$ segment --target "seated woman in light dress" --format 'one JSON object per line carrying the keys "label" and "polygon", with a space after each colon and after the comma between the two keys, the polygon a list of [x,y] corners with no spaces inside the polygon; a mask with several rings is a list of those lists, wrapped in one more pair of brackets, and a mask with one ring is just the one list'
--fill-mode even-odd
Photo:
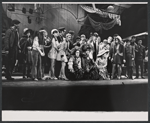
{"label": "seated woman in light dress", "polygon": [[99,70],[99,72],[101,79],[105,80],[110,78],[108,78],[107,67],[107,55],[109,51],[110,50],[101,50],[97,56],[96,63],[97,66]]}

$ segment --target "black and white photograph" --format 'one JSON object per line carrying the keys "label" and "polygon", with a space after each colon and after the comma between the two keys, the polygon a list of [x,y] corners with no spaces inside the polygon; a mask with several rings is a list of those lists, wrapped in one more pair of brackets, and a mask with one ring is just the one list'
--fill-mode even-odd
{"label": "black and white photograph", "polygon": [[131,121],[148,121],[148,2],[44,2],[2,2],[2,6],[1,10],[2,16],[1,26],[2,30],[1,46],[2,54],[1,58],[2,76],[2,121]]}

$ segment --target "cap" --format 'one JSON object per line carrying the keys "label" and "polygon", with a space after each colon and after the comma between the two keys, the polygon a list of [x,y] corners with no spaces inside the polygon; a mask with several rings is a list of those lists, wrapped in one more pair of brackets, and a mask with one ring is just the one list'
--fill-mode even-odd
{"label": "cap", "polygon": [[59,27],[59,29],[57,30],[62,31],[66,31],[65,27]]}
{"label": "cap", "polygon": [[72,36],[74,33],[74,31],[70,30],[69,32]]}

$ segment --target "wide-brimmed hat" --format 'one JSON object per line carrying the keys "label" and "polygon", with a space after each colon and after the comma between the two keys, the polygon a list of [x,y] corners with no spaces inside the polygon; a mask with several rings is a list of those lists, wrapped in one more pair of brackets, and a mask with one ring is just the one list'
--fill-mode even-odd
{"label": "wide-brimmed hat", "polygon": [[23,31],[25,36],[27,33],[31,33],[32,30],[28,28],[25,28]]}
{"label": "wide-brimmed hat", "polygon": [[122,39],[121,36],[117,35],[119,36],[116,36],[117,40],[118,38],[121,43]]}
{"label": "wide-brimmed hat", "polygon": [[99,56],[97,57],[101,56],[107,52],[109,52],[109,50],[100,50],[97,56]]}
{"label": "wide-brimmed hat", "polygon": [[13,24],[17,25],[21,23],[20,22],[19,20],[12,20],[12,24],[15,25]]}
{"label": "wide-brimmed hat", "polygon": [[68,33],[67,32],[66,37],[71,36],[71,35],[72,34]]}
{"label": "wide-brimmed hat", "polygon": [[96,31],[93,35],[93,36],[98,37],[99,36],[97,32]]}
{"label": "wide-brimmed hat", "polygon": [[52,29],[51,33],[52,35],[56,32],[58,32],[58,30],[56,29]]}

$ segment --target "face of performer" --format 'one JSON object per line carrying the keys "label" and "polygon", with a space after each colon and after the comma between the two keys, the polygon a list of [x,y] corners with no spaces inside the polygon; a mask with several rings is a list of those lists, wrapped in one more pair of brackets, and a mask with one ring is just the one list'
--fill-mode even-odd
{"label": "face of performer", "polygon": [[58,37],[59,35],[60,34],[56,31],[53,33],[54,37]]}
{"label": "face of performer", "polygon": [[67,41],[70,41],[71,39],[71,35],[67,36]]}
{"label": "face of performer", "polygon": [[79,51],[76,51],[75,56],[78,57],[79,57],[80,53]]}
{"label": "face of performer", "polygon": [[86,49],[86,53],[88,57],[90,53],[90,52],[89,48],[87,51]]}
{"label": "face of performer", "polygon": [[30,31],[29,33],[28,31],[27,36],[30,37],[31,33],[30,35]]}
{"label": "face of performer", "polygon": [[142,40],[139,40],[138,43],[140,45],[142,45]]}
{"label": "face of performer", "polygon": [[132,38],[131,41],[133,44],[136,40],[136,38]]}
{"label": "face of performer", "polygon": [[117,38],[115,38],[115,43],[118,44],[119,44],[119,39]]}
{"label": "face of performer", "polygon": [[83,36],[81,36],[81,40],[84,40],[86,38]]}
{"label": "face of performer", "polygon": [[64,36],[66,31],[64,31],[66,30],[62,31],[60,33],[59,32],[60,36]]}
{"label": "face of performer", "polygon": [[96,41],[97,39],[97,37],[95,36],[93,36],[93,41]]}

